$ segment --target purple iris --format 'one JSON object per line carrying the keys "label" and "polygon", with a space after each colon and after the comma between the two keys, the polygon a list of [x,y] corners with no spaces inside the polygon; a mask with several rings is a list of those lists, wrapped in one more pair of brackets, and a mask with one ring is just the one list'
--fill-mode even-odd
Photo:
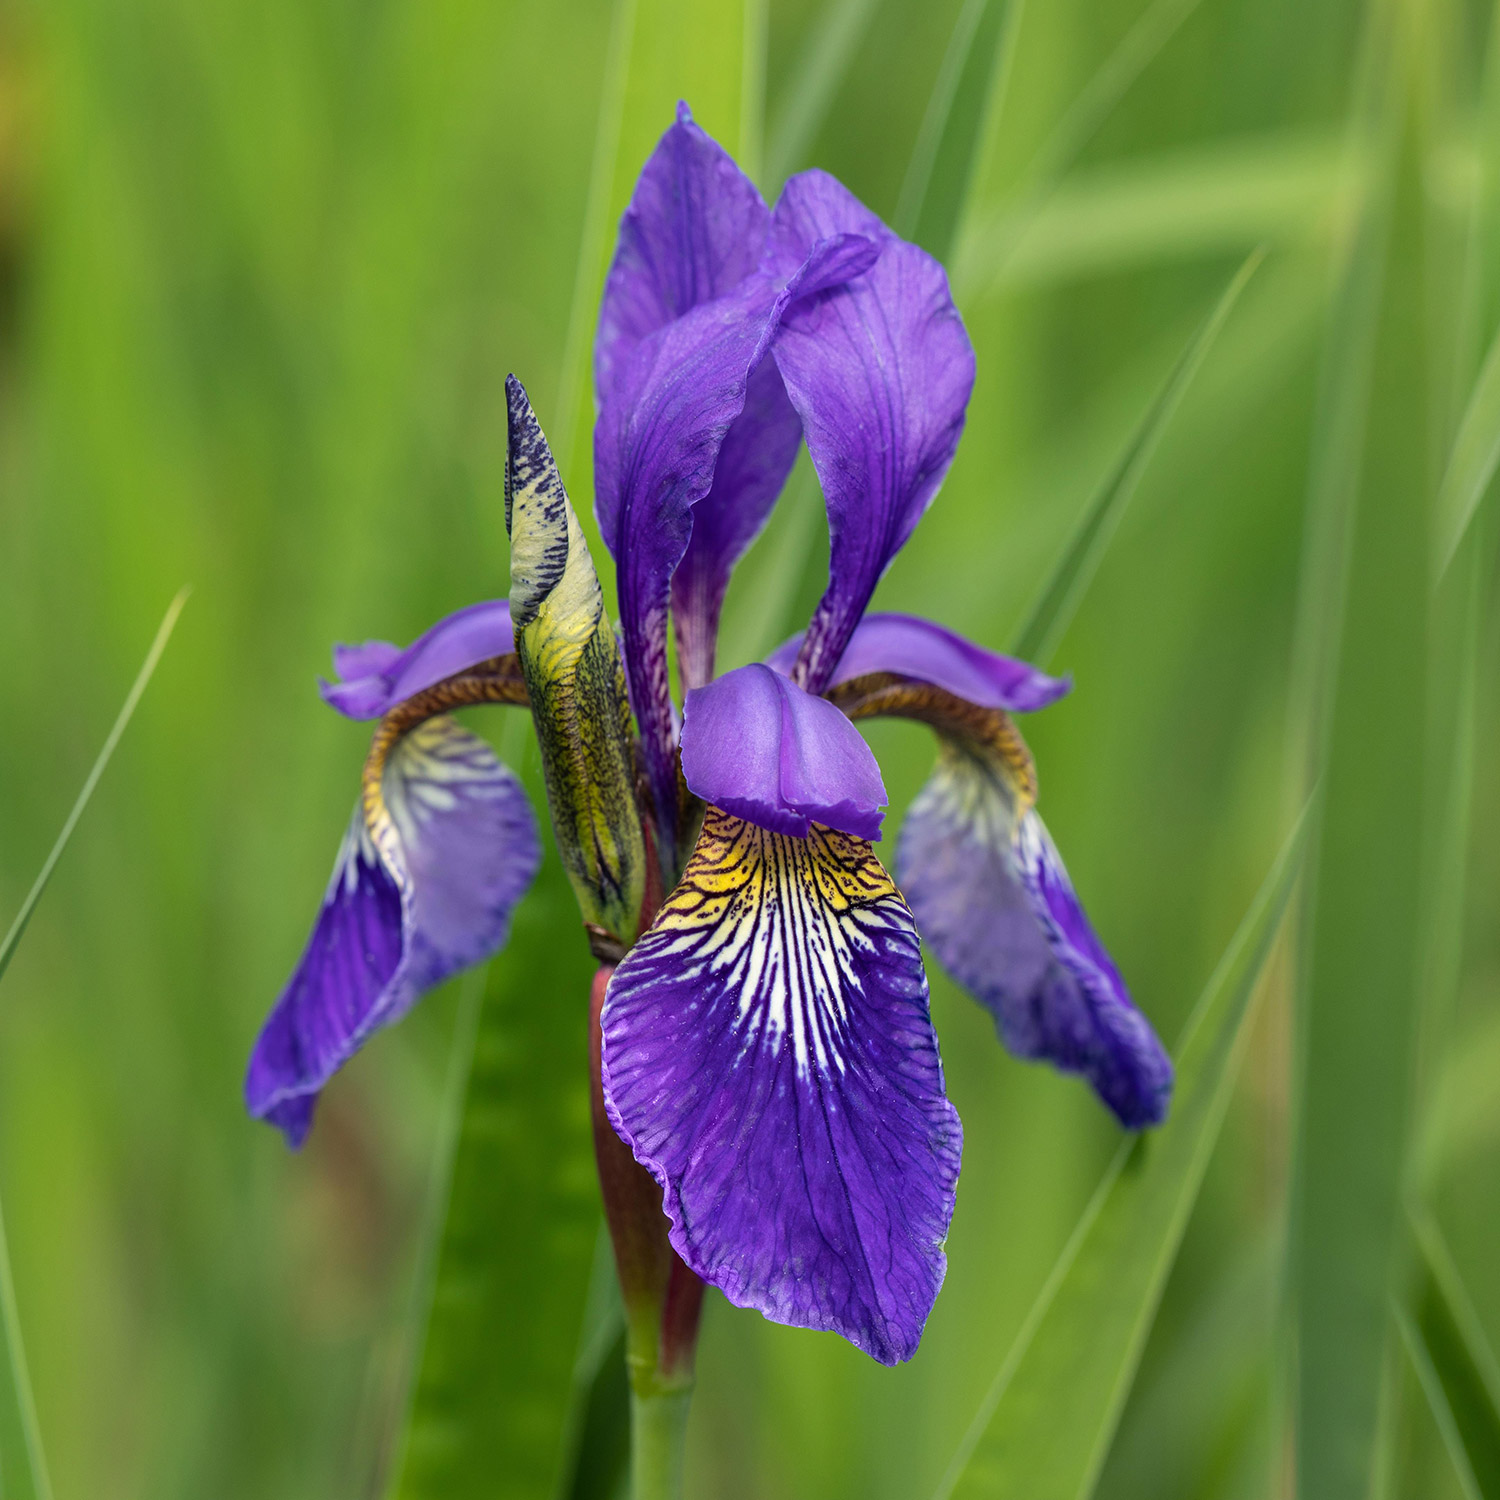
{"label": "purple iris", "polygon": [[[696,1275],[779,1322],[835,1330],[884,1363],[911,1357],[941,1282],[960,1159],[961,1123],[946,1097],[918,935],[989,1011],[1010,1050],[1084,1075],[1127,1129],[1160,1123],[1172,1092],[1172,1065],[1087,920],[1037,811],[1034,767],[1012,717],[1053,703],[1070,685],[912,616],[865,613],[879,579],[934,497],[955,454],[974,377],[974,356],[940,264],[893,233],[832,177],[814,170],[790,179],[773,209],[683,106],[639,177],[606,286],[597,339],[596,512],[616,564],[624,676],[638,737],[638,806],[667,896],[612,975],[601,1012],[603,1100],[613,1127],[661,1186],[673,1249]],[[404,653],[376,643],[341,653],[328,701],[351,716],[383,716],[360,805],[307,953],[257,1043],[248,1086],[250,1107],[300,1140],[318,1090],[372,1029],[398,1017],[422,989],[498,947],[538,860],[535,827],[513,777],[442,711],[460,701],[523,701],[505,606],[490,604],[448,618]],[[715,639],[730,572],[765,523],[804,440],[825,493],[831,540],[830,582],[806,630],[769,659],[715,675]],[[938,734],[938,765],[905,820],[894,882],[873,853],[887,800],[878,765],[853,721],[880,714],[920,719]],[[551,461],[517,384],[511,392],[512,449],[523,431],[532,467]],[[682,708],[672,698],[668,631],[675,628]]]}

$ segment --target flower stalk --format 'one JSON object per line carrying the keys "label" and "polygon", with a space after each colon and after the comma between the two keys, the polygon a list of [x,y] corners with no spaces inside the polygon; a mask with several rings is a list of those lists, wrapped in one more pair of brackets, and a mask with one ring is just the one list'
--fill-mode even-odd
{"label": "flower stalk", "polygon": [[633,1500],[677,1500],[681,1493],[683,1447],[694,1376],[694,1359],[704,1283],[680,1260],[670,1243],[660,1187],[616,1134],[605,1109],[602,1080],[600,1016],[613,967],[607,964],[596,971],[590,999],[591,1096],[596,1160],[626,1316],[627,1363],[631,1394]]}

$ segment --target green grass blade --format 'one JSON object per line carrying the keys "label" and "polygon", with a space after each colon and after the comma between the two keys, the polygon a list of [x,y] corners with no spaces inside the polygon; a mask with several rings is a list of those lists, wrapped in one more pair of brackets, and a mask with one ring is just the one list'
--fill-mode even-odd
{"label": "green grass blade", "polygon": [[[1412,1224],[1419,1261],[1414,1300],[1415,1320],[1412,1327],[1429,1359],[1439,1390],[1428,1390],[1429,1400],[1441,1399],[1477,1494],[1484,1500],[1500,1500],[1500,1367],[1436,1223],[1419,1213]],[[1434,1414],[1442,1429],[1443,1420],[1434,1404]]]}
{"label": "green grass blade", "polygon": [[42,868],[0,945],[0,978],[6,972],[17,946],[68,843],[147,687],[165,650],[190,591],[184,587],[170,604],[139,672],[88,776]]}
{"label": "green grass blade", "polygon": [[902,187],[894,220],[895,228],[943,260],[948,256],[970,192],[983,126],[1001,108],[1013,61],[1022,0],[964,0],[928,104]]}
{"label": "green grass blade", "polygon": [[[0,1364],[0,1494],[8,1500],[51,1500],[52,1492],[38,1421],[21,1331],[4,1221],[0,1212],[0,1335],[5,1342]],[[128,695],[41,870],[0,945],[0,976],[4,975],[42,895],[140,701],[169,642],[189,591],[185,588],[171,601]]]}
{"label": "green grass blade", "polygon": [[705,6],[694,0],[615,0],[604,86],[601,93],[595,148],[556,407],[539,413],[608,594],[612,583],[608,553],[599,545],[592,514],[592,428],[594,408],[591,369],[594,330],[616,230],[640,170],[660,136],[673,122],[679,99],[689,102],[697,122],[737,158],[742,150],[759,151],[765,0],[728,0]]}
{"label": "green grass blade", "polygon": [[[1246,252],[1259,244],[1297,246],[1332,242],[1346,224],[1357,179],[1354,167],[1336,137],[1322,131],[1283,133],[1180,148],[1074,173],[1043,199],[1022,201],[995,221],[1010,248],[1005,263],[990,280],[991,288],[1028,289],[1176,260]],[[960,266],[960,281],[971,273]]]}
{"label": "green grass blade", "polygon": [[798,168],[822,124],[876,8],[874,0],[827,0],[797,67],[783,93],[785,104],[773,115],[768,132],[764,186],[770,196],[790,174]]}
{"label": "green grass blade", "polygon": [[1012,653],[1045,666],[1074,616],[1165,429],[1264,253],[1256,251],[1243,263],[1181,356],[1083,513],[1073,533],[1013,639]]}
{"label": "green grass blade", "polygon": [[1466,1500],[1485,1500],[1465,1451],[1446,1392],[1421,1333],[1407,1310],[1398,1303],[1392,1308],[1396,1327],[1450,1460],[1460,1488]]}
{"label": "green grass blade", "polygon": [[561,866],[550,850],[542,875],[518,911],[511,942],[490,967],[468,1074],[422,1352],[393,1493],[403,1500],[552,1500],[564,1474],[575,1383],[575,1358],[583,1325],[599,1216],[587,1090],[587,997],[592,967],[584,944],[557,940],[576,926],[576,908]]}
{"label": "green grass blade", "polygon": [[45,1458],[20,1327],[4,1221],[0,1213],[0,1330],[5,1344],[3,1361],[0,1365],[0,1494],[7,1500],[51,1500],[52,1490]]}
{"label": "green grass blade", "polygon": [[1188,1023],[1177,1057],[1177,1085],[1171,1113],[1164,1127],[1123,1145],[1037,1300],[939,1492],[939,1500],[1084,1500],[1093,1490],[1231,1096],[1253,999],[1279,932],[1301,864],[1303,821],[1299,821],[1243,920]]}
{"label": "green grass blade", "polygon": [[[1027,168],[1015,197],[1033,210],[1042,203],[1119,102],[1202,0],[1157,0],[1134,25],[1077,96]],[[1002,280],[1015,247],[1014,215],[1003,210],[995,214],[977,218],[958,249],[954,278],[961,300]]]}
{"label": "green grass blade", "polygon": [[1313,717],[1313,745],[1324,747],[1316,880],[1310,883],[1305,971],[1299,1020],[1299,1104],[1290,1252],[1296,1307],[1296,1452],[1298,1493],[1326,1500],[1365,1500],[1385,1460],[1392,1428],[1382,1422],[1382,1374],[1390,1345],[1389,1297],[1397,1250],[1413,1086],[1422,963],[1427,951],[1422,874],[1428,842],[1425,726],[1419,716],[1405,734],[1392,726],[1392,684],[1413,706],[1427,703],[1430,562],[1424,213],[1418,97],[1423,40],[1421,8],[1375,10],[1371,107],[1381,145],[1368,225],[1372,254],[1368,329],[1350,329],[1355,348],[1369,347],[1367,394],[1351,410],[1350,484],[1331,491],[1348,516],[1341,526],[1341,597],[1322,635],[1328,706]]}
{"label": "green grass blade", "polygon": [[1437,501],[1438,542],[1435,559],[1440,574],[1445,572],[1451,564],[1500,463],[1500,331],[1496,331],[1465,410],[1449,458]]}

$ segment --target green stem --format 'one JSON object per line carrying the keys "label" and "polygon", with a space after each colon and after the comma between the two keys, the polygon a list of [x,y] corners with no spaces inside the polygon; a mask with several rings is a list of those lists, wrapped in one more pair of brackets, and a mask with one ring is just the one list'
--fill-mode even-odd
{"label": "green stem", "polygon": [[683,1473],[686,1428],[691,1395],[691,1385],[676,1389],[658,1389],[645,1393],[633,1391],[631,1399],[631,1463],[633,1500],[681,1500],[683,1492]]}

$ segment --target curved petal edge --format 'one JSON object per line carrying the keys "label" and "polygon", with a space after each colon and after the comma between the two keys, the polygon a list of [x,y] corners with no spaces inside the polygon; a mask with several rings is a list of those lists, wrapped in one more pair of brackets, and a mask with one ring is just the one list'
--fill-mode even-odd
{"label": "curved petal edge", "polygon": [[540,866],[540,843],[534,816],[519,781],[481,740],[444,716],[419,724],[391,749],[375,794],[367,793],[352,819],[305,953],[257,1038],[248,1067],[244,1096],[250,1113],[279,1127],[294,1148],[307,1136],[319,1091],[375,1030],[400,1018],[423,993],[460,970],[500,950],[508,934],[510,915]]}
{"label": "curved petal edge", "polygon": [[[1021,660],[991,651],[932,621],[902,613],[872,613],[865,616],[855,630],[826,687],[831,689],[868,674],[891,674],[931,684],[978,706],[1016,712],[1033,712],[1051,705],[1071,691],[1072,679],[1054,677]],[[766,660],[768,665],[790,677],[804,638],[801,633],[785,642]]]}
{"label": "curved petal edge", "polygon": [[937,769],[907,815],[898,852],[898,874],[925,941],[951,975],[990,1011],[1007,1050],[1084,1076],[1126,1129],[1141,1129],[1161,1123],[1170,1105],[1173,1064],[1145,1016],[1136,1008],[1118,971],[1088,922],[1057,851],[1011,768],[969,746],[944,740]]}
{"label": "curved petal edge", "polygon": [[456,611],[427,630],[405,649],[380,641],[334,647],[334,662],[340,681],[319,683],[323,700],[346,717],[361,720],[380,718],[398,704],[448,677],[489,660],[515,652],[508,600],[482,602]]}
{"label": "curved petal edge", "polygon": [[864,739],[842,711],[824,699],[814,697],[764,665],[753,662],[687,694],[682,733],[682,771],[688,787],[707,804],[725,809],[771,831],[804,838],[819,823],[866,840],[878,840],[887,798],[877,762]]}
{"label": "curved petal edge", "polygon": [[711,807],[682,882],[610,981],[602,1014],[604,1091],[611,1124],[662,1186],[672,1243],[688,1266],[734,1301],[787,1325],[836,1331],[883,1364],[911,1358],[942,1281],[961,1153],[961,1125],[947,1098],[913,917],[866,842],[825,829],[803,840],[777,835]]}

